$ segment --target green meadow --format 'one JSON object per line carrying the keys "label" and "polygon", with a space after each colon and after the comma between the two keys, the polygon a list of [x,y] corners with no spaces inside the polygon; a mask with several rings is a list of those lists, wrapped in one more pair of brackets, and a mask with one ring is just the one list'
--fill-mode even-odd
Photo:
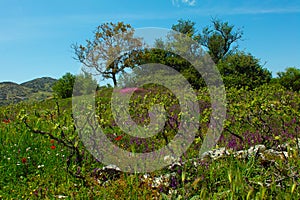
{"label": "green meadow", "polygon": [[[197,101],[200,110],[199,121],[200,127],[193,142],[188,149],[178,160],[179,164],[148,173],[129,173],[117,171],[112,172],[101,170],[104,166],[101,161],[93,157],[81,141],[76,126],[77,121],[72,114],[72,98],[60,99],[55,98],[34,102],[23,102],[0,107],[0,175],[0,199],[296,199],[300,199],[299,176],[300,163],[299,159],[300,105],[300,96],[299,92],[288,91],[280,85],[274,84],[266,84],[251,90],[230,88],[226,90],[226,98],[227,114],[223,132],[214,149],[224,147],[230,152],[235,152],[249,148],[259,144],[264,145],[267,150],[273,149],[278,154],[264,154],[260,152],[244,157],[225,155],[217,159],[207,157],[200,159],[199,152],[210,122],[211,108],[209,93],[205,88],[197,90]],[[165,105],[167,122],[163,129],[151,138],[139,139],[126,134],[117,126],[111,113],[110,101],[112,92],[112,88],[102,88],[97,93],[95,99],[95,112],[85,119],[87,123],[96,123],[103,129],[106,136],[117,146],[127,151],[134,152],[150,152],[161,148],[173,139],[180,125],[180,118],[183,114],[179,107],[178,101],[168,92],[159,88],[146,88],[133,94],[130,100],[130,115],[135,122],[141,126],[149,124],[150,119],[148,112],[151,106],[158,103]],[[170,177],[159,183],[158,177]]]}

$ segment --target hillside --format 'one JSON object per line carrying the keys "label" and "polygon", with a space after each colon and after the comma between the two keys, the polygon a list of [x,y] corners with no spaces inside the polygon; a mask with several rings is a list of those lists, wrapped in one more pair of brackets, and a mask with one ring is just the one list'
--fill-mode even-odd
{"label": "hillside", "polygon": [[12,82],[0,82],[0,106],[7,105],[13,103],[17,103],[21,101],[28,100],[41,100],[47,98],[52,95],[52,86],[55,82],[57,80],[49,77],[41,77],[43,78],[39,78],[19,84]]}
{"label": "hillside", "polygon": [[22,83],[20,85],[25,87],[33,89],[36,92],[41,91],[48,92],[52,92],[52,87],[53,85],[57,80],[53,78],[49,77],[44,77],[40,78],[34,79],[33,80]]}

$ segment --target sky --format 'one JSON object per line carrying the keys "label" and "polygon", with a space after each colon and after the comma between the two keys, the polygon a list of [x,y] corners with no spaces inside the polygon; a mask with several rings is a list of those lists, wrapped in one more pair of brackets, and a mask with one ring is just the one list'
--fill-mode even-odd
{"label": "sky", "polygon": [[204,26],[211,25],[211,18],[218,18],[244,30],[243,40],[238,43],[239,49],[251,54],[260,60],[262,65],[273,73],[274,77],[278,71],[283,71],[288,67],[300,68],[300,0],[253,0],[249,1],[239,0],[150,0],[55,0],[48,1],[44,0],[0,0],[0,81],[11,81],[20,83],[41,77],[48,77],[59,78],[68,72],[75,74],[80,70],[81,64],[74,59],[74,52],[71,47],[72,44],[85,44],[85,39],[92,39],[93,33],[98,25],[107,22],[115,22],[122,21],[130,24],[136,29],[146,27],[171,28],[179,19],[190,20],[196,23],[197,30],[201,31]]}

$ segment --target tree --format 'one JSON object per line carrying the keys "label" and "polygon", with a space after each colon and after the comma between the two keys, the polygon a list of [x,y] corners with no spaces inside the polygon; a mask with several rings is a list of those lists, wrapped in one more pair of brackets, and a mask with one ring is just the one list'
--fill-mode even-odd
{"label": "tree", "polygon": [[218,64],[219,61],[225,58],[225,56],[237,49],[237,46],[233,47],[233,44],[242,39],[243,31],[239,29],[235,31],[234,30],[234,25],[229,25],[228,22],[223,22],[218,19],[212,19],[212,26],[208,26],[204,28],[203,27],[202,33],[199,37],[199,41],[201,45],[207,48],[208,52],[215,63]]}
{"label": "tree", "polygon": [[122,22],[115,23],[104,23],[97,27],[94,36],[94,40],[88,40],[85,46],[76,44],[71,47],[75,50],[75,59],[79,60],[86,68],[85,70],[89,69],[94,72],[98,75],[100,75],[105,79],[112,79],[114,86],[117,86],[117,75],[124,72],[125,68],[131,68],[135,66],[138,62],[137,60],[140,50],[143,46],[141,38],[134,37],[134,30],[129,24],[125,24]]}
{"label": "tree", "polygon": [[92,74],[85,72],[83,72],[77,75],[76,76],[76,80],[74,84],[73,91],[73,95],[75,96],[86,95],[94,93],[99,87],[96,80],[93,78]]}
{"label": "tree", "polygon": [[234,87],[238,88],[247,87],[250,89],[254,89],[256,87],[266,83],[270,82],[271,78],[271,73],[266,69],[265,69],[260,65],[259,60],[250,54],[247,54],[243,52],[236,52],[236,53],[229,55],[224,59],[219,62],[217,66],[222,76],[224,83],[226,87]]}
{"label": "tree", "polygon": [[182,19],[178,20],[177,24],[172,25],[172,30],[179,32],[188,36],[194,39],[198,40],[198,35],[196,35],[196,31],[197,33],[195,26],[195,22],[189,21],[191,20],[185,20]]}
{"label": "tree", "polygon": [[[77,96],[90,94],[96,90],[98,85],[96,80],[94,79],[93,79],[92,75],[85,72],[82,73],[78,75],[74,75],[70,73],[67,73],[59,79],[58,80],[52,87],[53,91],[58,97],[63,98],[69,98],[73,96],[71,95]],[[76,86],[74,91],[74,88],[75,84]]]}
{"label": "tree", "polygon": [[67,73],[59,79],[53,86],[52,88],[54,93],[60,97],[63,98],[67,98],[72,97],[73,91],[73,87],[75,82],[76,76],[70,73]]}
{"label": "tree", "polygon": [[300,69],[298,69],[294,67],[290,67],[285,69],[285,72],[277,72],[278,78],[276,78],[279,83],[283,86],[288,89],[292,89],[294,91],[300,91]]}

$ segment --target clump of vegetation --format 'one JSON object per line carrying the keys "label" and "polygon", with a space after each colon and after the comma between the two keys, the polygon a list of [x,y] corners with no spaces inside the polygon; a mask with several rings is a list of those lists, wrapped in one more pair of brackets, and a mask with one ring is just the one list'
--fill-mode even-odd
{"label": "clump of vegetation", "polygon": [[60,98],[69,98],[73,96],[77,96],[90,94],[97,90],[98,86],[97,81],[93,78],[91,74],[83,72],[83,73],[78,75],[74,75],[70,73],[67,73],[63,76],[54,84],[52,89],[53,89],[54,94],[58,96]]}
{"label": "clump of vegetation", "polygon": [[275,79],[274,82],[277,82],[283,86],[288,89],[290,89],[294,91],[300,91],[300,69],[298,69],[294,67],[289,67],[283,72],[278,72],[278,78]]}

